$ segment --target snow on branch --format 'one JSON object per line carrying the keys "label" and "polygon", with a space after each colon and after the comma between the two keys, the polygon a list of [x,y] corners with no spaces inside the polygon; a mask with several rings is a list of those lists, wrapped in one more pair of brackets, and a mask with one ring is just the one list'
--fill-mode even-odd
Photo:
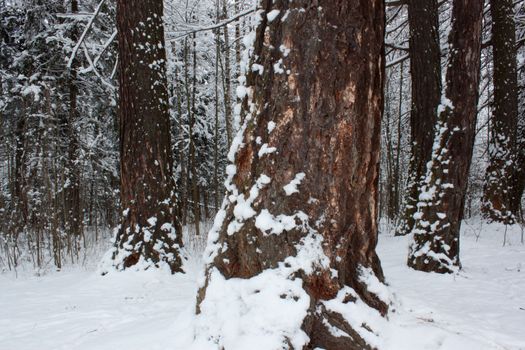
{"label": "snow on branch", "polygon": [[92,16],[86,26],[80,38],[74,48],[68,61],[67,66],[68,69],[71,69],[72,64],[74,59],[75,58],[78,51],[87,34],[91,28],[93,24],[95,19],[99,13],[105,1],[106,0],[101,0],[99,4],[97,6]]}
{"label": "snow on branch", "polygon": [[409,58],[409,54],[407,54],[402,56],[401,56],[391,61],[387,62],[386,63],[386,68],[388,68],[398,64],[404,61]]}
{"label": "snow on branch", "polygon": [[101,82],[112,90],[116,90],[115,86],[105,80],[96,69],[94,66],[94,64],[89,54],[87,47],[84,42],[84,44],[82,45],[86,57],[90,66],[88,69],[90,71],[92,70],[95,74],[101,81]]}
{"label": "snow on branch", "polygon": [[95,58],[92,65],[86,69],[82,70],[81,73],[87,73],[93,70],[96,66],[98,62],[101,58],[104,53],[115,39],[117,35],[117,31],[115,30],[110,37],[105,43],[102,48],[101,52]]}
{"label": "snow on branch", "polygon": [[[173,41],[195,33],[217,29],[225,26],[232,22],[233,22],[256,11],[260,8],[257,7],[253,7],[249,9],[239,13],[236,15],[222,22],[217,23],[212,25],[202,27],[198,27],[192,30],[187,31],[181,34],[176,35],[172,38],[169,38],[168,41]],[[171,34],[175,34],[175,32],[168,32],[167,35],[168,36]]]}

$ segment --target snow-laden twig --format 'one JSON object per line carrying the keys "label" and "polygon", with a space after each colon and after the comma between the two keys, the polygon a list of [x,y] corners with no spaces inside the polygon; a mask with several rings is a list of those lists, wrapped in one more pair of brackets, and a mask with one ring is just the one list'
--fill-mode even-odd
{"label": "snow-laden twig", "polygon": [[401,56],[389,62],[386,62],[386,68],[388,68],[398,64],[404,61],[409,58],[409,54],[408,54]]}
{"label": "snow-laden twig", "polygon": [[115,90],[116,89],[115,86],[105,80],[96,69],[94,66],[93,61],[92,61],[90,56],[86,45],[84,43],[83,45],[83,49],[89,64],[90,64],[90,67],[87,69],[90,71],[92,70],[95,74],[101,81],[104,85],[108,86],[111,90]]}
{"label": "snow-laden twig", "polygon": [[101,51],[93,61],[93,65],[81,70],[80,73],[83,74],[90,72],[95,68],[96,68],[98,62],[101,58],[104,53],[114,40],[117,34],[117,31],[115,30],[110,37],[105,43],[103,46]]}
{"label": "snow-laden twig", "polygon": [[74,48],[68,61],[67,68],[70,70],[74,59],[75,58],[78,51],[87,34],[91,28],[93,24],[95,19],[99,13],[105,1],[106,0],[101,0],[99,4],[97,6],[92,16],[86,26],[80,38]]}
{"label": "snow-laden twig", "polygon": [[108,40],[107,40],[98,56],[95,58],[93,62],[94,66],[96,66],[101,57],[117,36],[117,30],[114,30],[112,34]]}
{"label": "snow-laden twig", "polygon": [[118,67],[119,57],[117,54],[114,66],[111,74],[110,79],[113,80],[116,74]]}
{"label": "snow-laden twig", "polygon": [[[240,13],[224,21],[211,25],[202,27],[198,27],[192,30],[187,31],[181,34],[175,35],[174,37],[166,39],[169,41],[174,41],[176,40],[192,34],[204,31],[208,31],[220,28],[229,24],[230,23],[235,21],[256,11],[260,8],[256,7],[253,7]],[[165,36],[169,36],[170,34],[174,34],[177,32],[167,32]]]}

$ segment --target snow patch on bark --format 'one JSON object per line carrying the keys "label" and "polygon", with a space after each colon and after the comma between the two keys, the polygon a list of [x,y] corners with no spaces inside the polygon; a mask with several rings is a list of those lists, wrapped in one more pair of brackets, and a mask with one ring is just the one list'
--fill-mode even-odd
{"label": "snow patch on bark", "polygon": [[376,310],[367,305],[351,287],[343,287],[338,293],[336,297],[323,303],[327,310],[341,315],[358,334],[364,340],[373,348],[381,349],[385,347],[381,337],[380,339],[381,330],[384,330],[388,325],[387,320]]}
{"label": "snow patch on bark", "polygon": [[305,173],[300,173],[296,174],[295,178],[288,184],[283,187],[284,190],[287,196],[289,196],[293,194],[294,193],[298,193],[299,191],[296,187],[301,184],[305,177]]}
{"label": "snow patch on bark", "polygon": [[267,350],[288,348],[301,349],[307,345],[310,339],[302,329],[302,325],[310,307],[310,298],[303,286],[303,280],[296,275],[301,271],[310,276],[316,271],[329,268],[329,260],[322,249],[323,237],[308,226],[308,218],[305,213],[300,212],[290,218],[295,217],[294,222],[286,221],[286,229],[301,227],[309,233],[295,246],[297,252],[295,256],[288,257],[275,268],[265,270],[249,279],[235,278],[226,279],[214,266],[208,272],[206,294],[199,307],[201,312],[196,317],[194,332],[195,339],[190,349]]}

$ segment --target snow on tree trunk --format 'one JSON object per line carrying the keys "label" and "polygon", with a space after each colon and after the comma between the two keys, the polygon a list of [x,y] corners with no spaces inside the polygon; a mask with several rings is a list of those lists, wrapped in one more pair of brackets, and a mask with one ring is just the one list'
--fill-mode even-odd
{"label": "snow on tree trunk", "polygon": [[414,242],[411,246],[407,264],[417,270],[445,273],[453,272],[460,266],[459,255],[459,235],[470,164],[472,156],[476,122],[479,82],[482,12],[483,0],[455,0],[453,4],[452,17],[452,27],[449,38],[450,56],[446,76],[446,85],[443,98],[438,110],[439,118],[434,141],[432,159],[427,165],[427,176],[421,181],[414,230]]}
{"label": "snow on tree trunk", "polygon": [[171,154],[167,83],[165,70],[166,56],[164,47],[163,10],[163,0],[132,1],[121,0],[117,2],[117,21],[119,45],[119,105],[121,161],[121,205],[123,209],[123,218],[116,237],[113,261],[114,266],[119,270],[139,264],[138,269],[167,262],[172,272],[181,271],[181,260],[178,252],[181,245],[180,224],[176,217],[174,189],[174,180],[172,174],[173,162]]}
{"label": "snow on tree trunk", "polygon": [[263,9],[257,16],[260,20],[257,30],[245,40],[252,61],[236,93],[243,99],[242,107],[236,109],[244,123],[230,150],[226,184],[227,194],[210,234],[206,256],[208,265],[205,280],[198,296],[197,338],[204,342],[211,341],[220,349],[312,349],[317,347],[329,349],[365,349],[377,347],[379,340],[374,326],[383,321],[389,305],[388,292],[383,284],[383,274],[375,248],[377,239],[378,173],[380,138],[380,121],[383,105],[384,58],[383,53],[384,16],[383,0],[360,1],[336,0],[319,5],[311,0],[290,2],[264,0],[261,5]]}
{"label": "snow on tree trunk", "polygon": [[436,0],[425,1],[417,0],[410,0],[408,4],[408,14],[410,30],[410,67],[412,86],[412,106],[410,116],[411,138],[412,143],[408,185],[406,191],[403,211],[399,226],[396,231],[396,235],[405,235],[411,232],[415,222],[414,215],[416,213],[420,180],[426,175],[426,164],[431,159],[433,140],[433,129],[437,120],[437,110],[441,97],[441,57],[439,38],[438,5]]}
{"label": "snow on tree trunk", "polygon": [[494,67],[494,107],[491,126],[491,135],[489,149],[489,163],[486,174],[482,204],[482,213],[489,219],[509,224],[514,223],[520,207],[513,208],[515,201],[512,197],[517,194],[513,191],[514,172],[516,149],[516,139],[518,108],[518,97],[516,45],[513,0],[492,0],[490,8],[492,19],[492,40]]}

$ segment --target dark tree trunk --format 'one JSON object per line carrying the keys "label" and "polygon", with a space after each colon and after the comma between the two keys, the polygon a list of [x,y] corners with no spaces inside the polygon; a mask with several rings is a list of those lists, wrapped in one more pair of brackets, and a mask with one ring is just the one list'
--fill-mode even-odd
{"label": "dark tree trunk", "polygon": [[181,270],[181,260],[178,252],[181,245],[181,228],[176,215],[175,186],[172,174],[173,164],[171,149],[167,83],[165,67],[166,57],[164,46],[163,11],[163,0],[117,0],[117,22],[119,45],[119,101],[121,172],[121,203],[123,210],[122,222],[117,235],[113,257],[116,269],[123,269],[136,264],[140,261],[148,266],[166,262],[174,273]]}
{"label": "dark tree trunk", "polygon": [[[224,100],[226,131],[227,136],[228,148],[231,144],[233,135],[232,118],[231,95],[231,74],[230,49],[229,31],[228,26],[223,26],[224,42],[223,46],[224,58]],[[227,5],[228,4],[227,0],[222,0],[222,19],[225,20],[228,18]]]}
{"label": "dark tree trunk", "polygon": [[26,140],[27,124],[26,109],[25,107],[26,103],[24,100],[22,109],[23,111],[16,122],[15,133],[15,146],[14,169],[14,182],[12,198],[13,217],[10,220],[13,233],[17,234],[24,229],[29,215],[26,192],[27,188],[26,183],[26,167],[27,157],[26,146],[27,148]]}
{"label": "dark tree trunk", "polygon": [[510,191],[512,192],[510,208],[511,208],[511,212],[516,213],[517,220],[522,223],[524,219],[523,215],[522,200],[525,189],[525,114],[521,113],[518,117],[517,138],[515,150],[514,161],[515,163],[512,174],[512,180],[510,186]]}
{"label": "dark tree trunk", "polygon": [[433,153],[429,170],[420,185],[421,190],[417,205],[416,220],[413,231],[415,241],[412,245],[407,264],[417,270],[445,273],[454,271],[460,266],[459,255],[459,236],[470,164],[472,156],[476,125],[480,62],[482,12],[483,0],[454,0],[452,14],[452,26],[449,38],[451,48],[446,77],[446,86],[442,103],[439,108],[439,119],[436,129]]}
{"label": "dark tree trunk", "polygon": [[[63,125],[64,131],[64,135],[67,141],[67,149],[65,173],[64,196],[65,201],[64,206],[65,210],[64,223],[66,234],[73,236],[77,239],[80,237],[82,228],[82,215],[80,203],[80,171],[78,163],[78,146],[77,137],[74,125],[78,117],[77,100],[78,93],[77,80],[77,61],[75,60],[72,65],[68,78],[69,96],[69,116],[64,116],[65,120]],[[74,27],[71,33],[71,39],[74,44],[78,39],[78,29]],[[78,13],[78,1],[72,0],[71,5],[71,13]]]}
{"label": "dark tree trunk", "polygon": [[[206,286],[200,289],[197,312],[207,316],[207,300],[214,298],[215,284],[222,279],[240,278],[246,281],[262,273],[277,273],[285,283],[301,278],[303,282],[302,287],[309,297],[308,315],[302,320],[302,328],[309,338],[300,348],[353,349],[367,349],[371,347],[361,336],[371,325],[350,323],[340,314],[327,306],[323,301],[359,304],[382,315],[387,313],[388,301],[369,290],[363,281],[366,276],[382,282],[383,274],[375,248],[377,240],[378,180],[380,145],[380,122],[383,106],[384,59],[383,54],[384,12],[382,0],[336,0],[324,2],[322,9],[316,1],[306,0],[292,2],[264,0],[262,19],[256,33],[252,66],[248,71],[246,83],[246,96],[243,101],[244,126],[233,143],[230,160],[236,164],[228,166],[227,195],[212,231]],[[283,344],[288,348],[298,348],[283,334]],[[342,336],[333,336],[333,329],[342,330]],[[295,298],[285,293],[280,298],[289,298],[292,304]],[[307,250],[310,255],[305,261],[300,258]],[[275,18],[269,14],[271,9],[279,11]],[[302,266],[294,265],[301,260]]]}
{"label": "dark tree trunk", "polygon": [[189,173],[191,176],[191,190],[194,225],[195,225],[195,233],[198,237],[200,233],[201,210],[200,205],[199,180],[199,176],[197,166],[197,157],[196,155],[197,141],[194,134],[197,112],[196,106],[197,84],[197,79],[196,77],[197,67],[196,40],[195,33],[193,36],[193,48],[192,52],[193,60],[192,85],[191,102],[191,109],[189,125],[189,136],[190,140],[189,149],[189,162],[190,166]]}
{"label": "dark tree trunk", "polygon": [[491,133],[489,149],[489,163],[486,173],[482,206],[482,211],[485,217],[492,220],[509,224],[514,222],[520,208],[512,204],[518,202],[511,197],[517,195],[513,190],[514,170],[517,166],[515,154],[518,107],[517,64],[516,55],[516,42],[513,4],[513,0],[491,0],[490,7],[492,19],[492,41],[494,69],[494,106],[491,124]]}
{"label": "dark tree trunk", "polygon": [[441,69],[439,35],[438,7],[437,0],[408,0],[408,14],[410,30],[410,70],[412,82],[412,105],[410,117],[412,150],[408,183],[406,190],[403,212],[400,218],[400,223],[396,231],[396,235],[405,235],[411,232],[415,223],[414,215],[417,210],[416,205],[418,201],[419,182],[426,174],[426,164],[432,158],[433,132],[437,119],[437,108],[441,100]]}
{"label": "dark tree trunk", "polygon": [[518,116],[516,145],[515,150],[514,161],[515,163],[512,174],[511,189],[512,194],[511,199],[511,211],[518,214],[517,218],[522,224],[524,219],[523,215],[522,200],[525,188],[525,112],[521,111]]}

